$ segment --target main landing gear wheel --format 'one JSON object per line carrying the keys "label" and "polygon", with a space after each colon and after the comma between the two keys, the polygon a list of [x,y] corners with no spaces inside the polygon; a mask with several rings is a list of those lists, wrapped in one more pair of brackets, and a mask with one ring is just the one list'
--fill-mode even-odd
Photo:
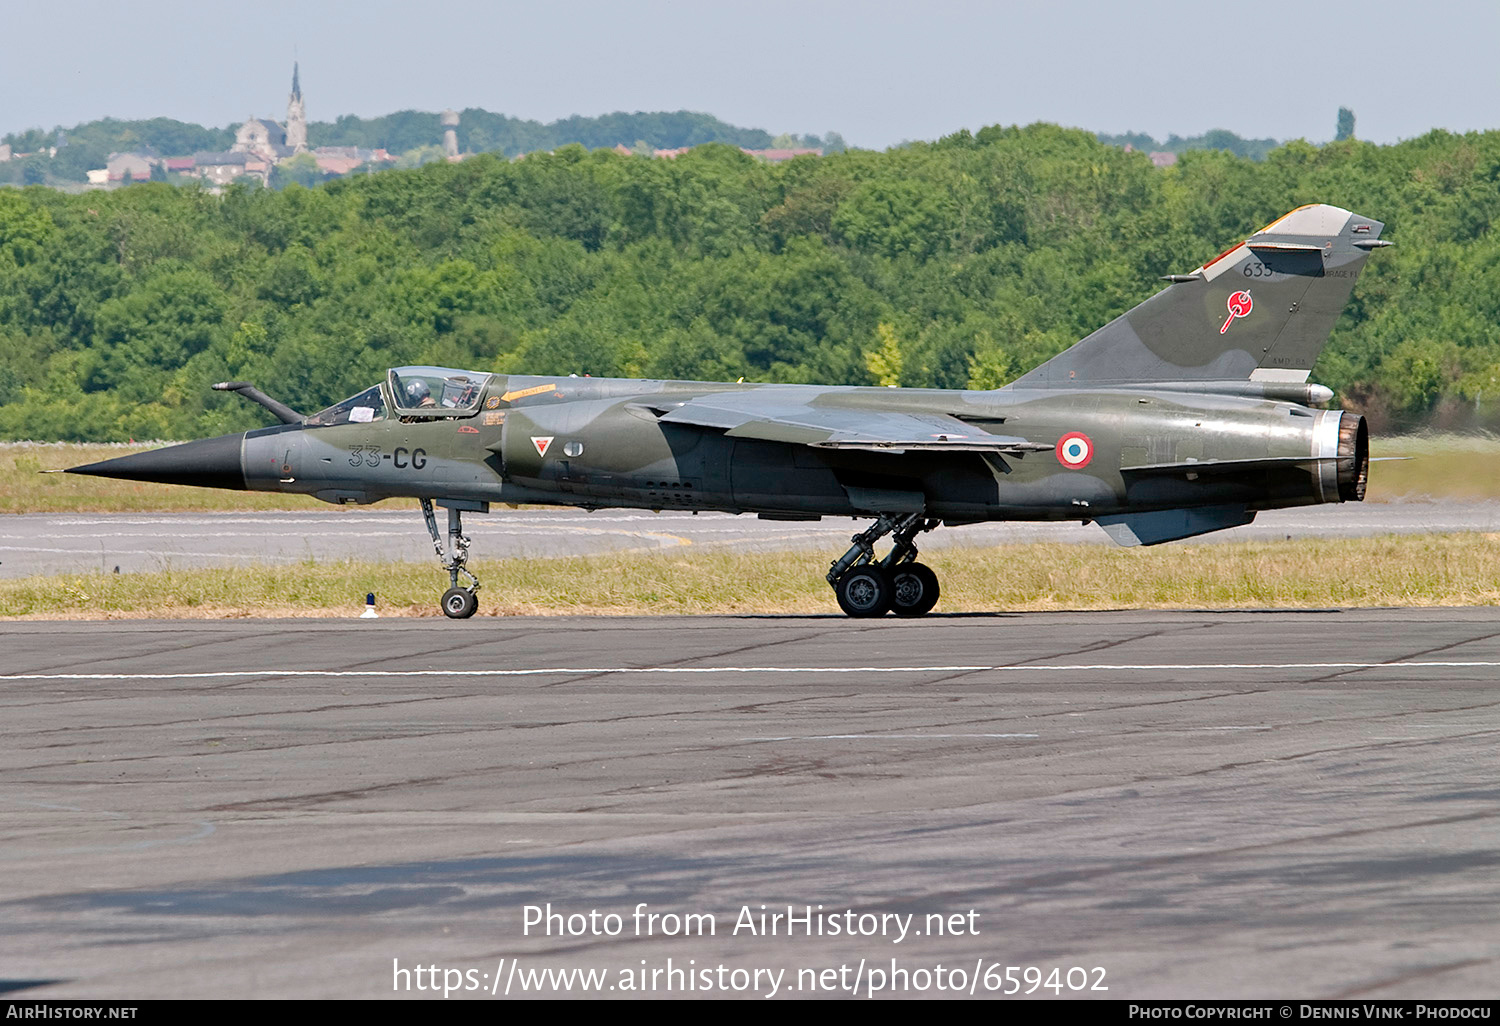
{"label": "main landing gear wheel", "polygon": [[[851,617],[877,617],[893,609],[901,617],[919,617],[930,611],[938,600],[939,588],[936,576],[928,567],[915,561],[917,550],[914,539],[917,534],[934,529],[941,521],[917,512],[902,516],[880,515],[872,526],[850,538],[853,544],[847,552],[832,564],[826,578],[833,588],[840,607]],[[875,559],[874,544],[887,534],[893,537],[893,550],[882,560]]]}
{"label": "main landing gear wheel", "polygon": [[927,565],[917,562],[908,562],[897,566],[890,571],[893,587],[892,611],[899,617],[920,617],[929,612],[935,605],[939,597],[940,587],[935,573]]}
{"label": "main landing gear wheel", "polygon": [[891,579],[883,568],[877,565],[865,564],[854,568],[843,574],[833,586],[839,605],[847,615],[857,618],[879,617],[889,611],[892,605],[894,589]]}
{"label": "main landing gear wheel", "polygon": [[478,604],[476,595],[472,591],[462,588],[455,587],[447,590],[442,597],[441,606],[444,613],[447,617],[455,619],[463,619],[473,616],[477,609]]}

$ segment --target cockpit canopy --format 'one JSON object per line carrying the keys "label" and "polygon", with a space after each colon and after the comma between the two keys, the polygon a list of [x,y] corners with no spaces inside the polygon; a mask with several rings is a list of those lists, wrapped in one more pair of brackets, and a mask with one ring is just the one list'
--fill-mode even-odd
{"label": "cockpit canopy", "polygon": [[389,391],[398,414],[409,416],[452,416],[472,414],[475,410],[491,374],[446,368],[424,367],[402,367],[390,370],[388,376]]}
{"label": "cockpit canopy", "polygon": [[[489,373],[430,367],[399,367],[389,371],[387,380],[388,392],[395,414],[404,417],[445,417],[470,415],[476,410],[485,386],[491,377]],[[380,385],[375,385],[308,418],[305,423],[314,427],[348,423],[368,423],[384,419],[386,415],[387,398]]]}

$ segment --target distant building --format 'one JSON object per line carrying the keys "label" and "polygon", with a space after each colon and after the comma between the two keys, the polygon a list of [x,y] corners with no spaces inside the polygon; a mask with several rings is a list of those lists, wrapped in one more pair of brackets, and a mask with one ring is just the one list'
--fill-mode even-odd
{"label": "distant building", "polygon": [[289,95],[287,120],[284,144],[295,153],[307,150],[307,130],[305,109],[300,88],[298,64],[294,61],[294,72],[290,97]]}
{"label": "distant building", "polygon": [[297,151],[286,145],[286,130],[280,124],[268,119],[250,119],[237,128],[235,143],[229,152],[253,154],[266,160],[274,160],[293,155]]}
{"label": "distant building", "polygon": [[321,173],[339,176],[345,175],[365,164],[393,163],[396,159],[384,149],[364,149],[356,147],[320,147],[311,151]]}
{"label": "distant building", "polygon": [[446,158],[451,162],[458,161],[460,157],[456,133],[456,129],[460,122],[460,117],[458,113],[450,109],[445,109],[440,116],[440,122],[444,130],[443,137],[443,146]]}
{"label": "distant building", "polygon": [[[300,66],[295,61],[285,126],[271,119],[251,118],[236,128],[235,141],[227,152],[198,152],[190,157],[173,157],[162,163],[166,171],[184,174],[195,174],[216,189],[244,177],[254,178],[264,185],[269,185],[272,168],[302,154],[310,154],[322,175],[343,176],[362,166],[394,163],[396,158],[383,149],[365,149],[354,147],[327,147],[309,148],[304,97],[300,85]],[[458,159],[456,133],[459,115],[451,110],[443,112],[442,123],[445,128],[445,150],[450,160]]]}
{"label": "distant building", "polygon": [[270,119],[250,119],[237,128],[235,141],[229,152],[251,154],[267,162],[274,163],[307,150],[307,136],[305,112],[300,86],[298,65],[294,63],[292,91],[289,97],[286,127]]}
{"label": "distant building", "polygon": [[1175,152],[1167,151],[1153,151],[1149,153],[1149,158],[1154,166],[1161,168],[1174,166],[1178,161],[1178,156]]}
{"label": "distant building", "polygon": [[315,151],[314,156],[319,172],[326,175],[341,176],[348,174],[365,162],[357,158],[320,153]]}
{"label": "distant building", "polygon": [[259,179],[262,184],[268,184],[271,162],[256,153],[232,150],[224,152],[202,152],[194,154],[193,160],[196,172],[206,181],[215,186],[222,186],[242,176],[250,175]]}
{"label": "distant building", "polygon": [[154,153],[111,153],[106,165],[107,181],[117,183],[127,180],[137,182],[149,180],[153,166],[160,161]]}

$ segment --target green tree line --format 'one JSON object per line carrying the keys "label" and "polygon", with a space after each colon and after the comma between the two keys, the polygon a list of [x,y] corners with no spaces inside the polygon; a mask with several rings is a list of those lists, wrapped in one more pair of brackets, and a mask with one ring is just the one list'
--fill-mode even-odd
{"label": "green tree line", "polygon": [[572,146],[514,161],[492,155],[278,191],[236,186],[222,194],[150,183],[75,196],[44,188],[0,189],[0,436],[41,439],[186,438],[256,426],[265,418],[255,407],[207,388],[214,381],[245,378],[308,413],[377,381],[388,366],[420,362],[506,372],[981,388],[1000,386],[1154,292],[1162,274],[1186,272],[1303,202],[1331,202],[1385,221],[1396,246],[1372,258],[1313,375],[1380,426],[1495,424],[1500,418],[1500,241],[1490,224],[1500,212],[1500,133],[1433,133],[1395,145],[1288,143],[1257,162],[1222,151],[1190,150],[1169,170],[1077,131],[1042,124],[959,133],[936,142],[764,164],[727,145],[703,145],[672,161]]}
{"label": "green tree line", "polygon": [[[1247,139],[1226,129],[1213,129],[1198,136],[1184,137],[1173,134],[1164,142],[1159,142],[1148,134],[1136,132],[1117,134],[1098,133],[1098,139],[1107,144],[1123,147],[1128,145],[1137,150],[1171,152],[1180,155],[1191,150],[1212,149],[1225,151],[1254,160],[1263,160],[1280,144],[1273,138]],[[1352,137],[1352,113],[1349,113],[1350,129],[1340,139]],[[1340,108],[1340,125],[1342,130],[1343,114],[1348,113],[1344,108]]]}
{"label": "green tree line", "polygon": [[[498,152],[511,157],[577,143],[588,149],[638,145],[651,149],[673,149],[715,142],[753,149],[771,148],[777,141],[765,130],[740,128],[700,112],[613,113],[595,117],[573,116],[547,124],[490,112],[476,107],[462,110],[456,132],[459,150],[468,153]],[[385,149],[394,154],[440,143],[443,133],[437,113],[408,110],[374,118],[344,116],[331,123],[312,122],[309,126],[310,146],[354,146]],[[795,147],[824,148],[828,141],[818,136],[793,137]],[[844,148],[836,133],[828,134],[838,142],[829,149]]]}

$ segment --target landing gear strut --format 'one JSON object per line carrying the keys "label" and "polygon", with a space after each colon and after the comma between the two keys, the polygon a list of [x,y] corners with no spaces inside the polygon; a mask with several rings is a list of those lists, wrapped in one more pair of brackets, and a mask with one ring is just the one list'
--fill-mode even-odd
{"label": "landing gear strut", "polygon": [[[477,609],[476,593],[480,586],[478,579],[466,569],[470,539],[463,535],[460,509],[448,507],[447,527],[448,542],[446,549],[439,533],[435,514],[431,500],[424,498],[419,500],[429,533],[442,566],[450,574],[450,587],[442,596],[440,604],[445,615],[451,618],[460,619],[471,617]],[[460,587],[457,580],[461,573],[469,582],[466,587]]]}
{"label": "landing gear strut", "polygon": [[[915,559],[918,554],[914,539],[917,534],[934,529],[940,522],[919,512],[901,517],[880,515],[871,527],[853,536],[851,549],[831,565],[827,578],[843,611],[852,618],[880,617],[889,611],[903,617],[923,616],[933,608],[939,598],[939,583],[932,570]],[[893,535],[893,546],[886,558],[876,561],[874,544],[887,534]]]}

